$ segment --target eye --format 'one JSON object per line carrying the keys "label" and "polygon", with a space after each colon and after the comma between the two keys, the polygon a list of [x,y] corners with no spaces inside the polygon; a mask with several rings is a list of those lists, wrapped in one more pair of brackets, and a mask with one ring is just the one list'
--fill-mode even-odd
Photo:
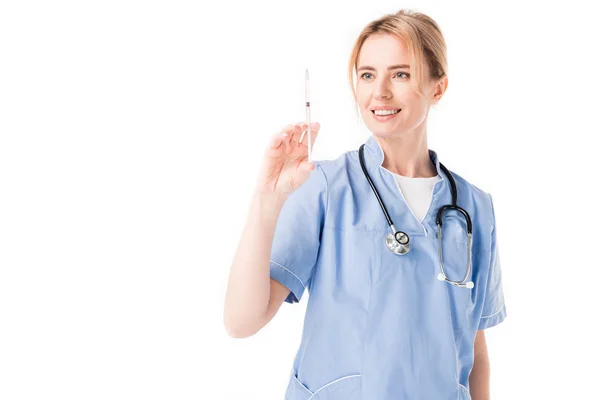
{"label": "eye", "polygon": [[[394,75],[396,76],[400,75],[398,74],[405,75],[407,79],[408,78],[411,76],[407,73],[403,72],[399,72]],[[371,74],[367,72],[366,72],[361,75],[361,78],[365,79],[369,79],[369,78],[365,76],[367,75],[371,76]]]}

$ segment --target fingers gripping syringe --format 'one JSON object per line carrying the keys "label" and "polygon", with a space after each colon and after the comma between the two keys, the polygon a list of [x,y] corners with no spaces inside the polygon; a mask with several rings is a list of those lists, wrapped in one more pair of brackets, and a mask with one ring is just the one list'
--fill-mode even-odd
{"label": "fingers gripping syringe", "polygon": [[309,73],[307,68],[305,74],[305,92],[306,112],[306,116],[307,130],[302,133],[299,143],[301,143],[304,137],[304,133],[308,132],[308,161],[312,163],[312,140],[311,131],[310,110],[309,87]]}

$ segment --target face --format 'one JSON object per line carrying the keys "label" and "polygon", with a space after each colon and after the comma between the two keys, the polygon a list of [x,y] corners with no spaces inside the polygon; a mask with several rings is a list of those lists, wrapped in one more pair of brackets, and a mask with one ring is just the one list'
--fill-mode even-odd
{"label": "face", "polygon": [[[412,61],[409,56],[407,48],[403,40],[393,35],[381,34],[375,34],[366,39],[360,51],[357,64],[357,86],[356,91],[358,104],[363,120],[370,131],[379,136],[388,137],[401,135],[412,132],[418,132],[424,124],[431,104],[435,104],[445,88],[444,84],[429,83],[426,90],[427,96],[423,97],[416,93],[411,84],[411,73]],[[385,113],[396,112],[395,114],[378,116],[373,110],[386,109]],[[427,78],[429,69],[426,64],[424,73]],[[396,66],[409,65],[402,67]]]}

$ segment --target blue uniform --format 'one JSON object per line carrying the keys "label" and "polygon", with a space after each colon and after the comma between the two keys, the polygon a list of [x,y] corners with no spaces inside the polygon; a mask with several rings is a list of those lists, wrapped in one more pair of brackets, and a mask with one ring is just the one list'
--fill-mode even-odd
{"label": "blue uniform", "polygon": [[[391,230],[377,200],[361,168],[357,150],[347,152],[334,160],[315,161],[316,167],[305,182],[289,196],[281,211],[276,229],[271,252],[270,276],[290,289],[286,302],[297,303],[307,288],[309,295],[301,342],[291,369],[285,400],[418,400],[470,400],[468,378],[473,365],[476,331],[500,324],[506,316],[496,235],[494,210],[491,196],[453,172],[458,194],[457,204],[470,213],[473,225],[470,280],[475,284],[473,289],[457,287],[436,278],[440,270],[435,217],[440,206],[451,203],[451,188],[434,151],[429,150],[430,158],[442,179],[435,184],[430,208],[423,221],[419,222],[404,200],[390,171],[383,168],[384,153],[374,136],[369,136],[365,148],[366,168],[398,230],[406,232],[410,238],[411,251],[405,255],[397,255],[388,250],[384,240]],[[444,266],[449,280],[462,280],[467,268],[467,248],[466,221],[458,211],[446,211],[442,228]]]}

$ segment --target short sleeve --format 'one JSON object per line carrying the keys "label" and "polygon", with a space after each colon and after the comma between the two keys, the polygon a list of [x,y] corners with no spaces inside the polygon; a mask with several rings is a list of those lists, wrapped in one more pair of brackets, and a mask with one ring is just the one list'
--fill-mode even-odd
{"label": "short sleeve", "polygon": [[481,317],[478,328],[480,330],[492,327],[502,322],[507,317],[506,308],[503,291],[501,266],[497,236],[497,230],[492,196],[489,195],[490,199],[493,224],[491,240],[490,269],[488,273],[484,296],[484,302]]}
{"label": "short sleeve", "polygon": [[291,290],[285,301],[289,303],[298,303],[308,285],[318,258],[321,236],[324,223],[328,200],[328,190],[326,177],[319,162],[315,162],[315,169],[311,171],[308,179],[289,195],[280,212],[275,230],[270,257],[270,277],[278,281]]}

